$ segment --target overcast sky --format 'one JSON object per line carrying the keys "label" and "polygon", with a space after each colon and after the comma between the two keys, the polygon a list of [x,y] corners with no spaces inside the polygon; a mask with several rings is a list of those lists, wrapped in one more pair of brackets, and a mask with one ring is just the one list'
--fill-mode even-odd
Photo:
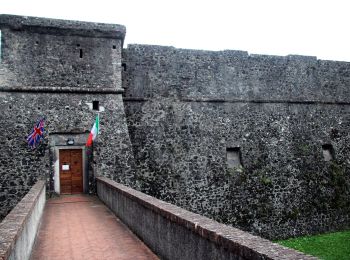
{"label": "overcast sky", "polygon": [[77,0],[62,0],[58,1],[42,0],[0,0],[0,13],[89,21],[123,24],[127,29],[125,44],[134,43],[164,45],[182,48],[213,50],[222,50],[227,49],[248,51],[250,53],[280,55],[294,54],[316,56],[321,59],[350,61],[350,0],[344,0],[209,0],[177,0],[173,1],[167,0],[101,0],[97,1]]}

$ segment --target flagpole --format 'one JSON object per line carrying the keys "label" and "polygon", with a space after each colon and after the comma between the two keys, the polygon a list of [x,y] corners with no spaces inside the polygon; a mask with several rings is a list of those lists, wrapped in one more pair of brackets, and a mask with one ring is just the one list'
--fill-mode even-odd
{"label": "flagpole", "polygon": [[91,149],[91,161],[92,177],[92,188],[91,190],[94,195],[96,192],[96,182],[95,173],[94,156],[94,148],[93,150],[94,146],[94,142],[92,142]]}
{"label": "flagpole", "polygon": [[[93,141],[91,147],[91,152],[92,174],[92,192],[95,193],[97,192],[96,180],[96,176],[97,168],[96,170],[97,165],[98,164],[94,163],[94,151],[95,141]],[[99,112],[97,112],[97,119],[98,125],[97,137],[99,134],[99,120],[100,120],[99,116]],[[96,140],[97,142],[97,139]]]}

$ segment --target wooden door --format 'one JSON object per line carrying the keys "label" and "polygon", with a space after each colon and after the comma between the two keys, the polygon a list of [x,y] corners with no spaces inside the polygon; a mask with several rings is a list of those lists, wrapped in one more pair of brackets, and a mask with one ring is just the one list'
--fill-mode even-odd
{"label": "wooden door", "polygon": [[83,179],[82,156],[82,149],[59,149],[60,179],[60,194],[74,194],[83,192]]}

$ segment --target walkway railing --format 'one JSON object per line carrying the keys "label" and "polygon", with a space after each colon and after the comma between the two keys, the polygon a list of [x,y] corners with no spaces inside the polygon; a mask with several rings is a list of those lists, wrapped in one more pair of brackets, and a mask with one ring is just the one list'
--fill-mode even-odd
{"label": "walkway railing", "polygon": [[6,217],[0,224],[0,260],[12,259],[21,260],[29,259],[40,222],[44,207],[46,198],[45,191],[45,181],[38,181],[26,195]]}
{"label": "walkway railing", "polygon": [[291,249],[275,244],[268,240],[255,236],[232,227],[228,226],[162,201],[122,185],[103,177],[97,177],[97,192],[100,199],[137,235],[143,240],[146,245],[162,259],[169,259],[173,260],[178,259],[317,259]]}

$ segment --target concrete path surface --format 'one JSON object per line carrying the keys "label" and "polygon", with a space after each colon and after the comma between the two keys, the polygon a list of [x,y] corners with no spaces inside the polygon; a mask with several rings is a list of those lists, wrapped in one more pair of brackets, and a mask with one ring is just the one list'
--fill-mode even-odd
{"label": "concrete path surface", "polygon": [[62,196],[58,198],[48,200],[45,209],[40,229],[33,250],[31,259],[56,260],[70,260],[68,259],[82,260],[99,259],[97,260],[112,259],[124,260],[136,259],[160,259],[155,255],[97,198],[85,195],[73,195],[71,196]]}

